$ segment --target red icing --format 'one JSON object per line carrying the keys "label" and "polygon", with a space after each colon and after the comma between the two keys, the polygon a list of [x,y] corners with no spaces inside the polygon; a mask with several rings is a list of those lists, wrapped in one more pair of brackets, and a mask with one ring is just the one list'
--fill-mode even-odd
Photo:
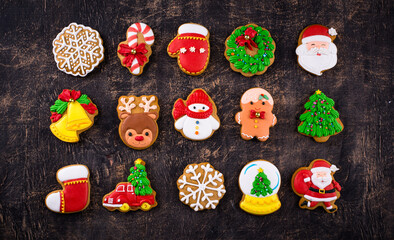
{"label": "red icing", "polygon": [[[64,189],[63,191],[65,211],[63,212],[75,212],[80,211],[84,209],[88,203],[90,193],[88,180],[87,178],[81,178],[63,182],[64,183]],[[80,183],[66,184],[70,182],[80,181],[82,180],[86,180],[82,183]],[[62,200],[61,203],[62,205]]]}
{"label": "red icing", "polygon": [[63,115],[56,113],[58,112],[52,112],[52,116],[49,118],[53,121],[51,122],[57,122],[62,116]]}
{"label": "red icing", "polygon": [[[178,54],[179,64],[183,69],[191,73],[199,73],[203,71],[209,59],[209,44],[208,39],[204,35],[193,33],[186,33],[177,36],[168,46],[168,52],[171,54]],[[182,37],[196,37],[199,39],[187,39]],[[181,48],[185,48],[186,52],[181,54],[180,50]],[[191,46],[195,48],[194,52],[190,51]],[[204,51],[202,54],[200,51],[203,47]]]}
{"label": "red icing", "polygon": [[87,104],[81,104],[81,105],[88,113],[93,114],[94,114],[97,109],[95,105],[91,103]]}
{"label": "red icing", "polygon": [[[255,110],[251,110],[250,113],[250,117],[251,119],[256,118],[264,119],[265,112],[264,111],[260,112],[256,112]],[[258,117],[257,118],[256,113],[260,113],[260,116]]]}
{"label": "red icing", "polygon": [[302,38],[304,38],[316,35],[321,35],[329,37],[332,37],[329,34],[328,29],[327,27],[319,25],[311,25],[313,26],[309,26],[304,32],[302,36]]}
{"label": "red icing", "polygon": [[[181,99],[178,99],[174,105],[173,116],[175,120],[176,120],[185,115],[186,115],[192,118],[203,119],[207,118],[212,114],[213,110],[213,105],[209,100],[209,96],[203,91],[199,89],[190,94],[186,102],[186,107],[184,103]],[[188,109],[189,105],[197,103],[203,104],[209,107],[208,111],[202,112],[194,112]]]}
{"label": "red icing", "polygon": [[[104,196],[103,201],[104,204],[121,204],[126,203],[130,206],[133,207],[137,207],[141,206],[144,202],[146,202],[151,205],[155,205],[155,197],[153,194],[151,195],[140,196],[135,194],[135,187],[130,183],[126,182],[122,182],[117,185],[114,191]],[[117,192],[117,190],[119,186],[124,186],[124,191],[122,192]]]}
{"label": "red icing", "polygon": [[65,102],[68,102],[71,98],[72,100],[76,100],[81,96],[81,92],[80,91],[76,91],[74,90],[70,91],[69,89],[64,89],[62,93],[58,96],[59,99]]}
{"label": "red icing", "polygon": [[[239,36],[236,38],[236,42],[237,42],[239,46],[244,46],[246,45],[250,50],[254,50],[252,48],[252,46],[257,48],[258,47],[256,43],[252,40],[255,36],[258,33],[250,27],[248,28],[247,28],[244,35]],[[245,38],[245,36],[248,36],[248,39]]]}
{"label": "red icing", "polygon": [[[141,43],[135,48],[133,48],[129,46],[126,44],[120,44],[120,49],[117,51],[122,55],[126,57],[123,60],[123,64],[124,64],[128,67],[130,67],[131,66],[134,59],[137,59],[139,65],[142,66],[143,66],[146,61],[147,63],[147,58],[145,55],[148,51],[145,47],[145,43]],[[131,51],[134,49],[136,52],[133,54]]]}

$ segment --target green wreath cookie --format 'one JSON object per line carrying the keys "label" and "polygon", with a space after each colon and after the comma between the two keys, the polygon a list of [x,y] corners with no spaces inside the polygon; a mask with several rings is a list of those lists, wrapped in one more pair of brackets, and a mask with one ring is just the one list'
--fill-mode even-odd
{"label": "green wreath cookie", "polygon": [[274,53],[276,48],[276,44],[268,30],[252,23],[236,28],[226,40],[226,49],[224,54],[226,58],[230,62],[230,66],[234,71],[239,72],[244,76],[249,77],[263,74],[267,69],[273,63],[275,58]]}

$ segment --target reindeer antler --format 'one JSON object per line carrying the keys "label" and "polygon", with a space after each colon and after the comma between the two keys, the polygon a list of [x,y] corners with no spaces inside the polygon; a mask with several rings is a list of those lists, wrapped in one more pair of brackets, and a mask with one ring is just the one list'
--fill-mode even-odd
{"label": "reindeer antler", "polygon": [[125,111],[129,113],[131,113],[131,109],[135,108],[137,106],[133,103],[132,102],[134,101],[134,97],[132,97],[128,98],[128,100],[126,103],[126,98],[124,97],[123,96],[120,100],[121,103],[125,105],[123,106],[119,106],[119,110],[121,111]]}
{"label": "reindeer antler", "polygon": [[155,102],[155,96],[152,96],[148,101],[146,97],[142,97],[142,99],[141,100],[146,104],[140,103],[139,106],[140,107],[144,109],[144,112],[148,112],[152,109],[157,109],[157,105],[154,105],[150,106],[150,105],[154,100]]}

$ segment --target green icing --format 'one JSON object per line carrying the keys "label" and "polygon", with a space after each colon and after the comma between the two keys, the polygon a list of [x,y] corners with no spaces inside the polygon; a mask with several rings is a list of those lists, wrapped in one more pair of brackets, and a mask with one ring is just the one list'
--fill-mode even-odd
{"label": "green icing", "polygon": [[314,137],[321,137],[326,136],[333,135],[342,131],[342,127],[336,119],[339,118],[339,113],[333,107],[335,103],[331,98],[329,98],[323,93],[317,94],[316,92],[308,99],[310,100],[304,106],[307,111],[300,116],[302,123],[298,128],[298,131],[303,134]]}
{"label": "green icing", "polygon": [[[245,73],[251,72],[253,75],[254,73],[264,71],[265,68],[269,66],[271,62],[270,59],[274,57],[275,46],[272,44],[274,40],[270,37],[270,33],[266,30],[264,30],[259,26],[247,25],[249,26],[244,26],[238,29],[231,35],[226,43],[229,49],[226,51],[226,55],[229,56],[229,61],[234,64],[235,69],[241,69]],[[237,46],[236,38],[244,34],[245,30],[250,27],[257,32],[256,36],[252,40],[257,44],[259,49],[256,55],[252,56],[246,53],[245,48],[247,46]]]}
{"label": "green icing", "polygon": [[55,101],[55,104],[50,107],[50,111],[53,112],[57,112],[59,114],[63,114],[66,109],[67,109],[68,103],[69,102],[64,102],[58,99],[58,100]]}
{"label": "green icing", "polygon": [[86,94],[82,94],[77,100],[80,104],[89,104],[90,102],[90,101],[87,96]]}
{"label": "green icing", "polygon": [[251,194],[256,196],[259,197],[260,195],[265,196],[272,193],[273,192],[270,186],[271,183],[266,174],[262,171],[255,176],[255,179],[253,183],[253,187],[251,190]]}
{"label": "green icing", "polygon": [[135,194],[143,196],[147,195],[151,195],[153,191],[151,187],[149,186],[150,182],[147,177],[147,174],[145,170],[145,166],[141,164],[136,164],[135,166],[130,169],[130,174],[128,177],[128,182],[132,183],[132,184],[135,188]]}

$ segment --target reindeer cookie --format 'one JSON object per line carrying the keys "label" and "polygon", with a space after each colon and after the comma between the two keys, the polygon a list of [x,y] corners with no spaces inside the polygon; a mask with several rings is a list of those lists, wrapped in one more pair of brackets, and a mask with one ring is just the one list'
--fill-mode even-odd
{"label": "reindeer cookie", "polygon": [[156,141],[158,134],[158,126],[156,122],[159,116],[159,112],[160,108],[158,104],[158,98],[154,95],[143,95],[139,97],[135,96],[121,96],[118,101],[118,106],[117,108],[118,116],[121,121],[119,127],[119,133],[122,140],[128,147],[138,150],[142,150],[148,148]]}
{"label": "reindeer cookie", "polygon": [[261,88],[253,88],[246,91],[242,96],[240,105],[242,110],[235,115],[235,119],[237,123],[241,125],[241,137],[245,140],[250,140],[256,137],[260,141],[266,141],[269,137],[269,128],[275,125],[277,121],[276,117],[272,112],[273,107],[274,103],[273,99],[269,93],[265,90]]}

